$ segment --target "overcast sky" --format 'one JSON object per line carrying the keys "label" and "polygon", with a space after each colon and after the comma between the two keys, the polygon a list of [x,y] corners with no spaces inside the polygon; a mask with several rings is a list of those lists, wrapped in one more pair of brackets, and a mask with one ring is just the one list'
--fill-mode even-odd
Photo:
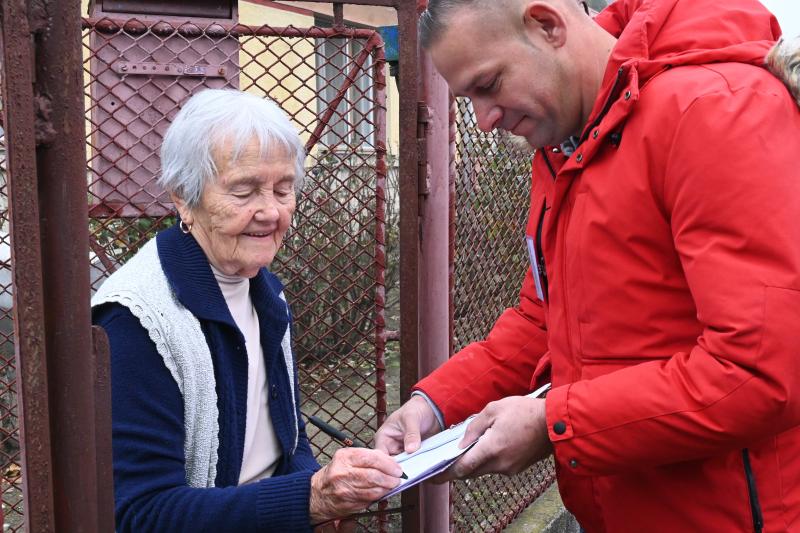
{"label": "overcast sky", "polygon": [[778,19],[782,29],[786,38],[796,37],[800,36],[800,2],[797,0],[761,0],[763,4],[775,14]]}

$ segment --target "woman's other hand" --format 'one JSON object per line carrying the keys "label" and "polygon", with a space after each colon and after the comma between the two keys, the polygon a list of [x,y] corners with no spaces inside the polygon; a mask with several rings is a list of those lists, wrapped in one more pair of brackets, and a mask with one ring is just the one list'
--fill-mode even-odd
{"label": "woman's other hand", "polygon": [[361,511],[373,502],[379,499],[399,484],[403,469],[388,455],[381,451],[362,448],[343,448],[336,452],[331,462],[313,475],[311,481],[310,516],[312,523],[318,523],[352,514]]}

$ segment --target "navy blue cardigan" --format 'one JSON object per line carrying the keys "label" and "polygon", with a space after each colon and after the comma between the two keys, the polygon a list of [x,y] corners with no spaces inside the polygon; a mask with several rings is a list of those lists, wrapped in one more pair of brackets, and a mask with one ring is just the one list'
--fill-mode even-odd
{"label": "navy blue cardigan", "polygon": [[[272,478],[237,487],[243,456],[247,398],[247,356],[243,337],[234,322],[205,255],[192,236],[181,233],[176,225],[155,237],[162,268],[179,301],[199,319],[214,363],[219,413],[219,448],[216,480],[213,488],[187,487],[184,462],[184,431],[183,400],[176,384],[145,329],[124,306],[109,303],[93,310],[93,321],[107,331],[111,348],[113,450],[116,524],[118,533],[173,532],[281,532],[310,530],[309,513],[310,477],[320,467],[312,455],[298,406],[291,401],[290,384],[280,344],[288,322],[285,303],[278,297],[283,287],[278,279],[264,268],[251,281],[251,297],[259,319],[261,339],[267,371],[270,416],[282,449],[282,458]],[[299,425],[298,445],[293,454],[296,415]]]}

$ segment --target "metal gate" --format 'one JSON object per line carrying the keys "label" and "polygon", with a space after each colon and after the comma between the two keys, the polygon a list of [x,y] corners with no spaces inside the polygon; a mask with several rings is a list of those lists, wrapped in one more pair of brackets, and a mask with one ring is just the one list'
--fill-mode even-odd
{"label": "metal gate", "polygon": [[[386,182],[389,176],[398,182],[398,159],[416,175],[416,150],[388,156],[386,142],[386,68],[383,43],[377,30],[347,27],[342,20],[341,4],[336,5],[333,27],[276,28],[268,26],[178,23],[166,20],[82,19],[84,105],[86,111],[85,168],[88,195],[90,276],[92,291],[154,234],[175,221],[169,199],[155,185],[159,167],[158,152],[164,132],[185,99],[201,87],[231,87],[274,99],[287,112],[300,131],[310,156],[306,165],[306,186],[299,199],[292,229],[272,270],[284,281],[295,317],[296,353],[304,397],[303,409],[351,430],[368,443],[387,414],[385,306],[386,284]],[[46,498],[52,489],[29,476],[20,454],[32,452],[30,440],[41,436],[28,424],[28,452],[19,446],[18,382],[14,348],[8,199],[4,137],[0,128],[0,480],[7,531],[21,531],[32,511],[44,523],[53,524],[55,512],[51,502],[32,510],[23,502],[22,479],[24,470],[29,490],[25,494],[35,494],[39,486]],[[416,90],[405,90],[401,105],[409,113],[402,119],[401,132],[414,136]],[[329,437],[309,427],[309,436],[323,464],[338,446]],[[362,522],[369,530],[387,530],[390,519],[385,513]],[[409,9],[397,7],[405,27],[410,27]],[[398,248],[399,228],[391,228],[390,247]],[[394,202],[388,210],[395,225],[400,202]],[[413,65],[403,85],[416,85]],[[403,45],[405,51],[415,48],[415,36]],[[3,14],[25,17],[25,8]],[[388,282],[398,285],[399,268]],[[55,494],[55,500],[71,498],[68,494]],[[18,227],[13,238],[25,238]],[[404,195],[415,195],[407,186]]]}

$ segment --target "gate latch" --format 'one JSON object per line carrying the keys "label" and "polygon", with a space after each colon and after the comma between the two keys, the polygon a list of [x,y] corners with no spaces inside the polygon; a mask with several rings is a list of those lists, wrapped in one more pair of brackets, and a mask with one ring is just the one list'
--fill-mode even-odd
{"label": "gate latch", "polygon": [[226,73],[226,67],[221,65],[189,65],[181,63],[134,62],[118,61],[113,64],[112,69],[116,72],[121,75],[176,76],[207,77],[212,78],[225,77]]}

